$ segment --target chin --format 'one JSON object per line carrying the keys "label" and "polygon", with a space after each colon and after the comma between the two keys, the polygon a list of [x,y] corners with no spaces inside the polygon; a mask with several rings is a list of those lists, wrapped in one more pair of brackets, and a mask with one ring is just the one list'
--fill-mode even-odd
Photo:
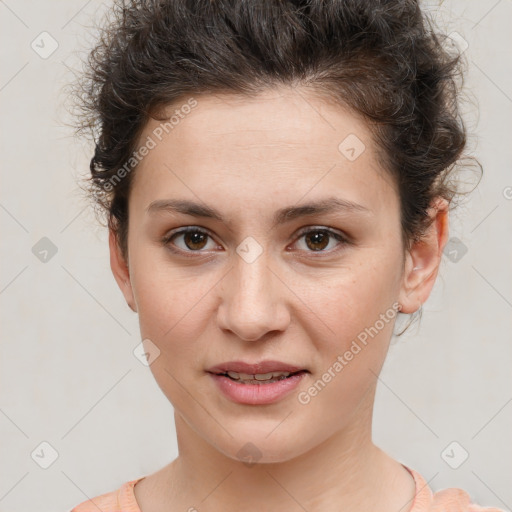
{"label": "chin", "polygon": [[277,427],[273,421],[273,427],[268,429],[265,421],[265,428],[256,429],[254,424],[248,430],[230,431],[233,437],[225,438],[219,443],[214,442],[212,443],[218,450],[231,459],[242,462],[249,467],[259,464],[283,463],[291,460],[310,450],[313,446],[305,445],[303,435],[291,433],[289,429],[278,434],[277,431],[271,432]]}

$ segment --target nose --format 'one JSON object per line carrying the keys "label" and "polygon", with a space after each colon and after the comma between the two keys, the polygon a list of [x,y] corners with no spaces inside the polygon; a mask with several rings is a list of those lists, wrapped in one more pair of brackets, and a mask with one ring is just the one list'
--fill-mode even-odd
{"label": "nose", "polygon": [[218,324],[221,329],[230,331],[240,339],[247,341],[256,341],[264,338],[268,333],[284,332],[290,322],[290,315],[286,297],[291,293],[274,270],[269,267],[267,259],[264,252],[257,260],[249,263],[237,256],[234,265],[221,282],[220,290],[221,299],[218,311]]}

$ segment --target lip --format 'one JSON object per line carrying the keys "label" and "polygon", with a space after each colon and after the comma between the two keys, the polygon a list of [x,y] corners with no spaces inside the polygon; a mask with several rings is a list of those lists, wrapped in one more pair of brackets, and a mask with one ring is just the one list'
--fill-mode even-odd
{"label": "lip", "polygon": [[208,373],[224,396],[235,403],[249,405],[263,405],[275,403],[284,398],[288,395],[297,387],[308,372],[304,370],[288,377],[271,383],[244,384],[231,379],[227,376],[222,374]]}
{"label": "lip", "polygon": [[307,371],[306,368],[278,361],[268,360],[257,362],[258,363],[247,363],[243,361],[232,361],[219,364],[206,370],[207,372],[215,374],[222,374],[230,371],[252,375],[257,374],[263,374],[273,372],[285,372],[294,373],[303,370]]}

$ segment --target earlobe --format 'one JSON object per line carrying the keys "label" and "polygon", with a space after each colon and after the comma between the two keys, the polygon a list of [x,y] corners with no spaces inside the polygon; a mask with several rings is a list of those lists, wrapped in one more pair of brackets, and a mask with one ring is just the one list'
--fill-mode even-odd
{"label": "earlobe", "polygon": [[129,307],[135,312],[137,312],[132,286],[130,278],[129,268],[121,252],[116,235],[112,230],[109,230],[110,266],[117,283],[122,292]]}
{"label": "earlobe", "polygon": [[407,253],[399,301],[402,305],[401,312],[409,314],[417,311],[428,298],[431,292],[437,276],[442,257],[443,250],[448,238],[448,202],[443,198],[439,197],[434,200],[428,212],[432,222],[421,240],[415,242]]}

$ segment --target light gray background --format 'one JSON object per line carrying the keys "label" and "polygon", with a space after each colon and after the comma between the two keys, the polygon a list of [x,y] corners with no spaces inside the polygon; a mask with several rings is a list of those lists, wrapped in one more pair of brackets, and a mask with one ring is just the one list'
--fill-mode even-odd
{"label": "light gray background", "polygon": [[[104,13],[108,2],[78,0],[37,2],[0,0],[1,68],[0,74],[2,184],[0,206],[2,264],[0,278],[1,321],[0,428],[0,511],[65,511],[87,499],[118,488],[124,482],[155,471],[177,456],[172,407],[158,388],[150,372],[131,352],[140,343],[137,316],[129,310],[110,272],[106,230],[99,226],[77,186],[77,177],[86,174],[92,149],[86,142],[73,139],[64,105],[63,86],[73,78],[68,68],[74,68],[93,42],[90,25]],[[468,251],[457,263],[444,256],[440,277],[425,307],[420,329],[414,326],[393,344],[381,376],[376,403],[374,434],[376,443],[402,462],[419,471],[434,490],[458,486],[468,491],[477,503],[508,509],[512,506],[512,395],[511,376],[512,288],[511,284],[512,214],[511,132],[512,106],[512,1],[445,1],[436,18],[446,33],[459,32],[468,43],[467,118],[471,132],[470,149],[484,165],[484,177],[471,199],[452,216],[450,236],[459,238]],[[469,458],[457,469],[450,468],[440,454],[454,440],[469,452]],[[40,33],[46,31],[59,43],[55,53],[44,59],[30,47],[33,40],[42,47]],[[31,248],[47,236],[59,251],[45,263],[36,258]],[[46,470],[37,465],[51,455],[43,440],[58,452],[58,459]],[[452,457],[459,457],[461,448],[456,447]]]}

